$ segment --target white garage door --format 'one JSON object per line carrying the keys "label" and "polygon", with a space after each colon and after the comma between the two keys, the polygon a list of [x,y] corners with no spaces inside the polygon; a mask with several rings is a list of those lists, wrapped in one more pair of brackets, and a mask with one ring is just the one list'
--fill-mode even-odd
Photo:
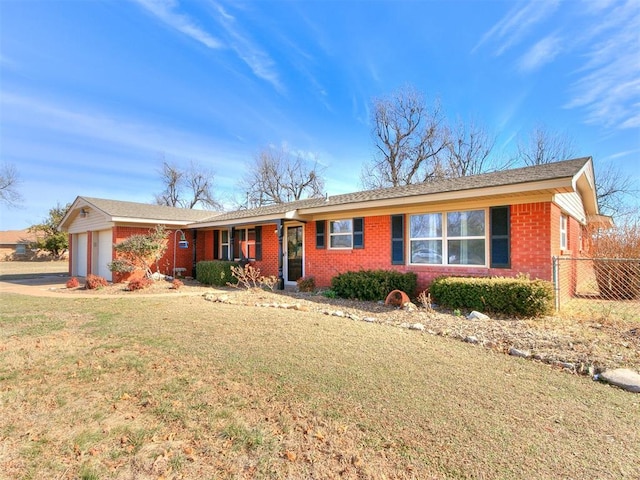
{"label": "white garage door", "polygon": [[112,273],[107,266],[112,260],[112,234],[111,230],[102,230],[104,231],[95,232],[94,235],[98,235],[97,244],[98,244],[97,259],[97,275],[101,276],[110,282],[112,279]]}
{"label": "white garage door", "polygon": [[86,232],[81,234],[75,234],[73,238],[75,241],[73,245],[74,252],[73,255],[73,262],[72,275],[76,276],[85,277],[87,273],[87,236]]}

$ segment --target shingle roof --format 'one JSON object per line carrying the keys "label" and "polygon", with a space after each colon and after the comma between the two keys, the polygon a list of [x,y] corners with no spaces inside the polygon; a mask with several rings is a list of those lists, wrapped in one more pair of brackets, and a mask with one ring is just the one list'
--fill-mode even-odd
{"label": "shingle roof", "polygon": [[523,184],[560,179],[572,179],[590,160],[590,156],[575,159],[540,165],[500,171],[471,176],[436,180],[424,183],[362,191],[320,198],[309,199],[223,213],[196,223],[237,221],[263,219],[280,215],[297,210],[304,215],[310,209],[347,205],[382,200],[388,200],[443,193]]}
{"label": "shingle roof", "polygon": [[360,202],[390,199],[414,196],[502,186],[527,183],[564,178],[571,178],[579,172],[590,159],[590,156],[576,159],[540,165],[519,168],[463,177],[443,179],[417,184],[363,191],[329,197],[325,205],[337,205]]}
{"label": "shingle roof", "polygon": [[263,217],[274,215],[284,214],[290,211],[313,207],[325,204],[325,197],[321,198],[315,198],[296,201],[265,206],[249,209],[245,209],[228,212],[220,214],[208,220],[214,221],[239,220],[244,218]]}
{"label": "shingle roof", "polygon": [[26,243],[33,242],[37,240],[36,234],[29,232],[27,228],[23,230],[12,230],[0,231],[0,244],[5,245],[10,245],[22,243]]}
{"label": "shingle roof", "polygon": [[111,217],[131,218],[157,220],[195,222],[213,218],[218,214],[217,212],[173,207],[133,202],[104,199],[80,196],[79,198]]}

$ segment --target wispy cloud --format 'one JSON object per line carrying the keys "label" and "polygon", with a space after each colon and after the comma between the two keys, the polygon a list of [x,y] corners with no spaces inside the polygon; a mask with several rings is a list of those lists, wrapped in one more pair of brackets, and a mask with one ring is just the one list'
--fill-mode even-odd
{"label": "wispy cloud", "polygon": [[534,45],[520,58],[518,66],[519,71],[523,73],[528,73],[533,71],[548,63],[551,63],[562,50],[562,45],[561,38],[554,34],[546,37],[539,41]]}
{"label": "wispy cloud", "polygon": [[512,8],[504,17],[482,36],[480,40],[472,49],[472,53],[474,53],[486,44],[496,44],[494,54],[499,56],[520,42],[530,31],[534,26],[552,14],[559,6],[559,0],[551,0],[539,1],[533,0],[523,5],[519,4]]}
{"label": "wispy cloud", "polygon": [[170,27],[186,35],[212,49],[222,48],[223,44],[207,32],[187,15],[177,12],[178,3],[174,0],[133,0],[136,2],[161,20]]}
{"label": "wispy cloud", "polygon": [[608,11],[599,11],[597,19],[598,34],[591,38],[585,52],[586,62],[578,72],[581,76],[572,86],[572,97],[565,106],[569,108],[584,108],[587,113],[586,123],[600,125],[613,128],[640,128],[640,53],[640,4],[635,0],[631,0],[623,4],[616,4]]}
{"label": "wispy cloud", "polygon": [[220,5],[216,5],[216,9],[218,14],[218,20],[228,37],[228,41],[230,46],[236,53],[241,60],[248,65],[254,75],[268,82],[280,93],[285,93],[285,88],[280,80],[275,63],[268,53],[252,40],[248,34],[244,32],[234,16],[228,12]]}

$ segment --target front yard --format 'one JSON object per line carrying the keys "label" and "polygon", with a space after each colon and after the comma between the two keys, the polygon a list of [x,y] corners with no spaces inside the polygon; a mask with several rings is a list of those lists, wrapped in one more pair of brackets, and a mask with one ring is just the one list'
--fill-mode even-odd
{"label": "front yard", "polygon": [[[334,304],[321,297],[300,297],[230,291],[216,303],[196,294],[144,296],[135,292],[105,294],[102,298],[61,293],[53,298],[1,294],[0,313],[0,477],[73,479],[274,478],[639,478],[640,474],[640,397],[568,372],[568,365],[539,363],[503,355],[501,344],[492,345],[487,333],[513,328],[510,322],[495,320],[479,331],[481,323],[447,315],[393,311],[379,305]],[[595,355],[608,328],[627,333],[634,325],[566,325],[563,330],[590,332],[583,343],[567,340],[579,354]],[[560,335],[549,318],[537,326],[522,320],[523,342],[534,342],[533,352],[545,353],[541,338]],[[627,366],[638,367],[638,338],[630,336],[628,346],[616,345]],[[479,344],[461,342],[448,337],[475,336]],[[420,322],[425,331],[397,327]]]}

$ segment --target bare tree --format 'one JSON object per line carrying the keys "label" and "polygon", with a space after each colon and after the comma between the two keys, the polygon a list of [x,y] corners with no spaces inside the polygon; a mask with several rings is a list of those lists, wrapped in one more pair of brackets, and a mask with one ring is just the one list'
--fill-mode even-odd
{"label": "bare tree", "polygon": [[611,162],[604,166],[602,170],[596,172],[596,190],[599,209],[603,214],[610,215],[620,220],[620,223],[625,223],[629,219],[640,219],[638,207],[633,205],[631,198],[637,197],[637,195],[640,191],[633,181],[632,177],[622,172],[619,167]]}
{"label": "bare tree", "polygon": [[217,209],[222,208],[220,204],[215,198],[213,192],[213,187],[214,175],[212,171],[206,169],[195,162],[191,162],[186,170],[163,159],[163,163],[160,173],[162,183],[164,186],[163,192],[155,195],[156,204],[161,205],[185,208],[193,208],[199,205],[207,208]]}
{"label": "bare tree", "polygon": [[9,207],[17,207],[22,203],[24,199],[17,189],[18,186],[21,182],[20,177],[15,165],[8,163],[3,163],[0,167],[0,203],[4,204]]}
{"label": "bare tree", "polygon": [[449,134],[449,138],[444,155],[446,159],[447,176],[452,177],[460,177],[479,174],[487,171],[491,153],[495,143],[495,137],[488,134],[485,128],[476,122],[472,121],[468,123],[459,120],[454,128]]}
{"label": "bare tree", "polygon": [[373,103],[372,116],[372,135],[374,140],[375,152],[373,161],[365,165],[361,173],[361,182],[365,188],[374,188],[404,185],[423,182],[444,175],[444,170],[439,156],[447,146],[447,137],[439,104],[437,101],[431,109],[426,105],[423,95],[412,87],[404,87],[388,97],[375,99]]}
{"label": "bare tree", "polygon": [[531,166],[566,160],[575,156],[575,148],[570,138],[565,134],[550,131],[544,125],[537,125],[529,134],[526,140],[520,139],[517,146],[517,156],[516,161]]}
{"label": "bare tree", "polygon": [[263,149],[247,167],[247,173],[238,185],[247,193],[247,207],[254,207],[287,202],[308,198],[322,197],[324,188],[323,172],[317,161],[306,161],[301,155],[293,153],[283,148],[277,149],[272,147],[268,147]]}

